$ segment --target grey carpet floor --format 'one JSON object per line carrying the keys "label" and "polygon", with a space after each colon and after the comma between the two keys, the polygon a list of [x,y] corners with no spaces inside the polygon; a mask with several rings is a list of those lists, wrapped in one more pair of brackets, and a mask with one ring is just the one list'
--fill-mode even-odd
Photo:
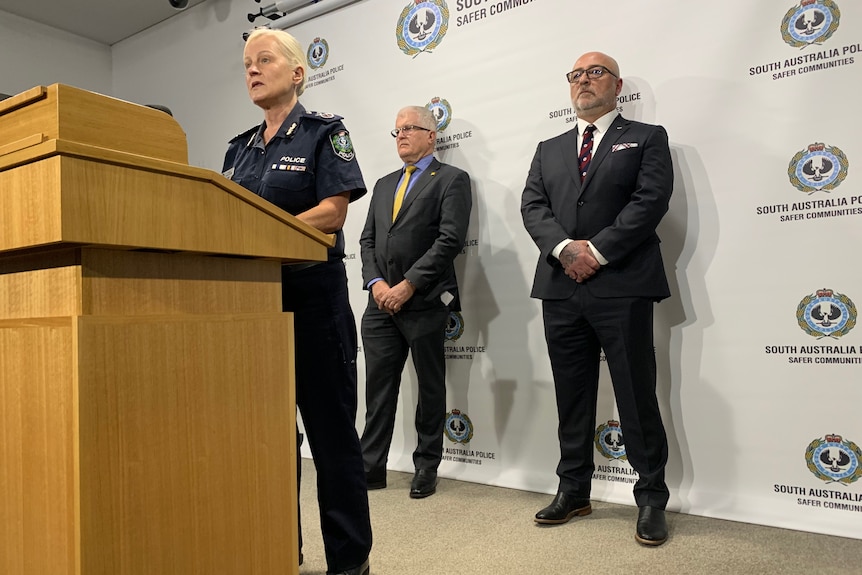
{"label": "grey carpet floor", "polygon": [[[375,543],[371,555],[371,575],[600,574],[753,574],[757,575],[825,573],[862,574],[862,540],[835,537],[668,512],[670,539],[662,547],[644,548],[633,540],[637,508],[593,501],[593,513],[560,526],[538,526],[532,516],[553,498],[548,495],[442,479],[435,495],[418,501],[407,497],[412,474],[389,471],[387,489],[368,492]],[[301,498],[305,564],[300,567],[300,575],[324,575],[326,568],[318,519],[313,461],[303,459]]]}

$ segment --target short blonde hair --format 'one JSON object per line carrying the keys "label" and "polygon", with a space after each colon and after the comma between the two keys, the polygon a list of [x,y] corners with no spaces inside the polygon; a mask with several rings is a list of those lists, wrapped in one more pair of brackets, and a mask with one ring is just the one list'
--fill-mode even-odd
{"label": "short blonde hair", "polygon": [[266,37],[274,39],[279,50],[284,57],[289,61],[292,66],[299,66],[303,69],[302,80],[296,87],[296,92],[297,96],[301,96],[304,91],[306,80],[306,71],[308,68],[307,59],[304,51],[296,38],[284,31],[279,29],[259,28],[251,32],[246,40],[248,42],[257,38]]}

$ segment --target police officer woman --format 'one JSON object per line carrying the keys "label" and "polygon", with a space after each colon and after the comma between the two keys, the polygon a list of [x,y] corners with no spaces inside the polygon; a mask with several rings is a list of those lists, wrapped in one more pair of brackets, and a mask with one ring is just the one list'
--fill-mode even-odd
{"label": "police officer woman", "polygon": [[348,132],[337,115],[309,112],[297,101],[305,86],[306,57],[297,40],[282,30],[257,29],[249,35],[243,53],[247,89],[252,102],[264,111],[263,123],[232,139],[222,168],[225,176],[323,232],[336,234],[336,245],[329,249],[326,263],[283,266],[283,309],[294,313],[296,336],[296,398],[317,470],[319,507],[328,574],[367,575],[372,538],[361,449],[355,428],[357,404],[357,338],[354,318],[348,299],[342,228],[349,204],[367,193]]}

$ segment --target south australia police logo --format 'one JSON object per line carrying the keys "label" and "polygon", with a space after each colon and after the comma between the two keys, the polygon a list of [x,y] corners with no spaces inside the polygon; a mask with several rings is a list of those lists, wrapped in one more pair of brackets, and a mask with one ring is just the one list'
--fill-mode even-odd
{"label": "south australia police logo", "polygon": [[354,149],[349,134],[346,130],[341,130],[333,134],[332,134],[330,138],[333,150],[337,156],[346,161],[351,161],[355,156]]}
{"label": "south australia police logo", "polygon": [[448,28],[449,10],[444,0],[415,0],[403,9],[399,18],[396,33],[399,48],[407,55],[415,56],[422,52],[430,51],[437,47],[442,40]]}
{"label": "south australia police logo", "polygon": [[835,434],[831,434],[821,438],[813,440],[806,449],[805,456],[808,469],[817,477],[826,483],[837,482],[849,485],[859,479],[862,474],[860,467],[860,460],[862,453],[858,445]]}
{"label": "south australia police logo", "polygon": [[307,53],[307,58],[309,66],[313,69],[317,69],[323,66],[327,61],[329,54],[329,47],[326,40],[318,37],[309,46]]}
{"label": "south australia police logo", "polygon": [[824,288],[811,295],[806,295],[800,302],[797,308],[796,315],[799,327],[808,334],[816,338],[826,337],[839,338],[845,335],[854,328],[857,320],[857,309],[851,300],[845,295],[835,292],[831,289]]}
{"label": "south australia police logo", "polygon": [[799,190],[809,194],[818,191],[830,191],[838,187],[847,177],[849,166],[847,156],[837,146],[828,146],[823,143],[816,142],[796,153],[790,161],[787,171],[791,184]]}
{"label": "south australia police logo", "polygon": [[610,420],[605,424],[599,425],[594,436],[594,442],[598,451],[606,458],[610,460],[627,460],[623,433],[619,422],[614,420]]}
{"label": "south australia police logo", "polygon": [[439,97],[435,97],[425,106],[432,112],[437,124],[437,131],[440,132],[447,128],[452,118],[452,109],[448,101]]}
{"label": "south australia police logo", "polygon": [[469,417],[458,409],[454,409],[446,415],[445,429],[445,433],[448,439],[452,442],[465,444],[469,443],[473,436],[473,425]]}
{"label": "south australia police logo", "polygon": [[799,48],[814,44],[822,44],[832,36],[838,27],[841,13],[837,5],[831,0],[803,0],[798,4],[790,8],[783,18],[781,26],[782,38],[786,43],[793,47]]}
{"label": "south australia police logo", "polygon": [[445,339],[448,341],[456,341],[463,335],[464,329],[464,322],[462,314],[456,311],[451,311],[445,328]]}

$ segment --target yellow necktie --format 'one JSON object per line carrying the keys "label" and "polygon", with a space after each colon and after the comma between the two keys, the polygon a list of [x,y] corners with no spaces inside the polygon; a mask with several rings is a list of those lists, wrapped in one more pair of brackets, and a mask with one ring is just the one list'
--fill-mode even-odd
{"label": "yellow necktie", "polygon": [[395,195],[393,207],[392,220],[394,222],[401,208],[409,183],[412,174],[416,169],[416,165],[408,165],[405,169],[405,174],[399,187]]}

